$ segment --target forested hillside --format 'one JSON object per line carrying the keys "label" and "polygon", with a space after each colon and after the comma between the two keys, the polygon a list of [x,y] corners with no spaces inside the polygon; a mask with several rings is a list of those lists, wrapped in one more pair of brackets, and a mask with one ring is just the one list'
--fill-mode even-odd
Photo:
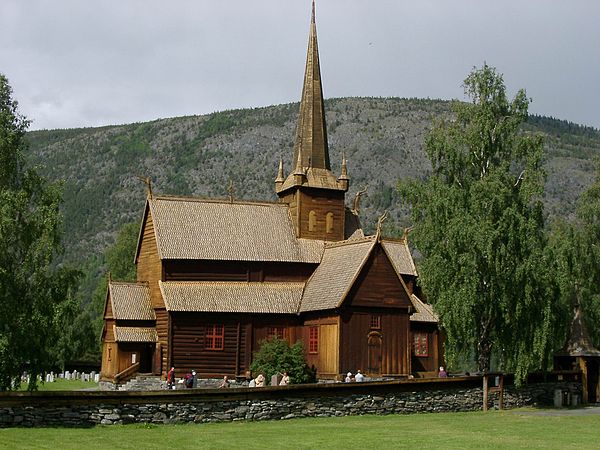
{"label": "forested hillside", "polygon": [[[64,180],[65,260],[82,268],[88,275],[83,287],[83,297],[89,296],[103,267],[102,251],[114,241],[116,231],[124,224],[141,219],[145,198],[145,188],[138,176],[151,177],[155,194],[190,195],[225,198],[230,180],[234,183],[235,197],[241,199],[275,200],[274,182],[280,155],[287,175],[291,166],[294,130],[298,107],[298,103],[257,109],[234,110],[207,115],[156,120],[152,122],[96,128],[28,132],[33,161],[49,180]],[[388,232],[407,225],[405,212],[400,210],[395,185],[401,177],[427,177],[430,167],[423,150],[423,140],[433,121],[449,117],[450,103],[445,101],[389,98],[342,98],[325,101],[332,169],[339,174],[342,152],[346,155],[352,184],[346,201],[350,204],[357,189],[368,186],[368,194],[361,204],[361,217],[365,228],[372,231],[377,216],[389,208],[392,218],[387,222]],[[546,168],[548,175],[545,200],[549,216],[569,216],[573,213],[575,200],[583,189],[591,183],[595,173],[594,158],[600,156],[600,131],[545,117],[531,117],[525,131],[543,133],[546,138]]]}

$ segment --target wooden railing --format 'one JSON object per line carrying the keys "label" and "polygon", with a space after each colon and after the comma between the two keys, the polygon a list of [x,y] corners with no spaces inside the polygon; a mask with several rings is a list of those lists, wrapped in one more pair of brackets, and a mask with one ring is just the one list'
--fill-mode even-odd
{"label": "wooden railing", "polygon": [[133,374],[138,372],[140,366],[139,362],[132,365],[115,375],[114,380],[117,383],[124,381],[125,381],[130,378]]}

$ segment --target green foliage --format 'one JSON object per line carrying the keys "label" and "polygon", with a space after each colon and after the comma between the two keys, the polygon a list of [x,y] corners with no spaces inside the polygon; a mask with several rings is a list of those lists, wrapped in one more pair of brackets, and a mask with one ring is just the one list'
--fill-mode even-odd
{"label": "green foliage", "polygon": [[464,82],[465,92],[471,99],[470,103],[453,104],[456,120],[438,123],[426,140],[426,151],[431,161],[433,174],[426,182],[399,182],[401,196],[412,206],[412,216],[415,227],[412,237],[416,247],[423,255],[420,281],[426,294],[440,315],[447,336],[446,347],[450,363],[470,353],[476,354],[478,370],[489,371],[493,356],[501,369],[515,371],[517,380],[524,380],[527,372],[545,365],[554,343],[554,300],[556,293],[547,258],[541,195],[543,191],[544,173],[541,166],[543,148],[541,138],[520,132],[520,126],[527,119],[528,100],[524,91],[520,90],[511,102],[507,99],[502,76],[485,64],[481,69],[473,71]]}
{"label": "green foliage", "polygon": [[578,201],[576,218],[573,222],[559,221],[553,227],[551,237],[551,249],[555,267],[556,279],[560,287],[562,315],[563,319],[561,335],[563,339],[561,343],[565,342],[573,314],[571,307],[575,302],[579,302],[582,308],[588,329],[596,347],[600,347],[600,329],[597,325],[600,321],[600,167],[599,162],[596,180],[582,195]]}
{"label": "green foliage", "polygon": [[53,261],[61,249],[60,240],[61,217],[59,211],[61,193],[58,185],[47,184],[32,168],[26,168],[25,153],[27,146],[23,138],[29,122],[17,112],[17,102],[11,99],[12,91],[6,78],[0,74],[0,391],[19,387],[21,374],[26,371],[31,375],[28,390],[36,389],[37,377],[61,362],[62,355],[60,338],[64,323],[69,322],[77,310],[77,306],[72,299],[72,292],[77,282],[78,272],[65,267],[54,267]]}
{"label": "green foliage", "polygon": [[304,349],[301,340],[291,346],[284,340],[275,338],[261,343],[260,350],[255,354],[250,369],[256,374],[263,373],[267,380],[270,380],[272,375],[280,373],[287,372],[290,378],[290,382],[294,384],[315,382],[316,378],[316,372],[308,367],[304,355]]}

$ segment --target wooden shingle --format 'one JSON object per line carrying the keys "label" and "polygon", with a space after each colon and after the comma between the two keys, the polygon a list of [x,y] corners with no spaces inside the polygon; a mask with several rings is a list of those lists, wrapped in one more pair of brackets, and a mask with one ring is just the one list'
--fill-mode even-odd
{"label": "wooden shingle", "polygon": [[156,318],[154,310],[151,305],[149,286],[147,282],[139,282],[135,283],[127,282],[119,282],[111,281],[108,286],[111,304],[114,318],[118,320],[155,320]]}
{"label": "wooden shingle", "polygon": [[321,263],[308,281],[305,290],[300,308],[301,312],[331,309],[340,306],[364,265],[377,241],[374,236],[366,238],[326,245]]}
{"label": "wooden shingle", "polygon": [[323,241],[296,238],[288,206],[280,203],[264,203],[216,201],[188,198],[155,197],[149,200],[160,258],[165,259],[258,261],[319,263],[323,249]]}
{"label": "wooden shingle", "polygon": [[133,327],[129,327],[115,326],[114,329],[116,342],[144,342],[153,343],[158,341],[157,333],[155,328]]}
{"label": "wooden shingle", "polygon": [[412,294],[411,299],[416,310],[417,311],[410,316],[410,321],[415,322],[421,322],[438,323],[439,319],[438,315],[434,312],[432,306],[421,301],[416,295]]}
{"label": "wooden shingle", "polygon": [[161,282],[160,287],[167,310],[171,311],[202,312],[260,313],[293,314],[297,312],[305,283],[259,282],[176,282]]}

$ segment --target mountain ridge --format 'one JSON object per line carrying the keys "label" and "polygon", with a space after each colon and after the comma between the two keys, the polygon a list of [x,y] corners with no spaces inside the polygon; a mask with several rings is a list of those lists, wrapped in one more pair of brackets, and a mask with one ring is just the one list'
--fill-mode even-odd
{"label": "mountain ridge", "polygon": [[[65,263],[86,266],[97,273],[103,266],[101,254],[113,241],[116,232],[123,224],[140,220],[146,196],[144,185],[137,176],[151,177],[155,194],[227,198],[229,182],[233,180],[236,198],[246,200],[275,201],[274,183],[280,156],[284,162],[285,174],[291,170],[298,102],[283,105],[222,111],[204,115],[176,117],[129,124],[69,129],[31,131],[27,135],[30,145],[31,160],[50,181],[62,180],[64,188]],[[327,99],[325,105],[331,164],[334,173],[339,174],[343,151],[347,160],[351,185],[347,198],[348,205],[358,189],[368,186],[368,194],[361,203],[361,219],[367,231],[372,231],[377,217],[386,209],[390,211],[387,231],[392,234],[408,224],[407,211],[402,209],[395,188],[396,181],[403,177],[424,178],[431,169],[423,148],[424,139],[434,120],[451,118],[451,100],[354,97]],[[592,182],[595,175],[595,159],[600,157],[600,130],[534,114],[523,128],[527,132],[543,133],[545,140],[545,168],[548,174],[544,200],[549,218],[572,216],[577,196]]]}

